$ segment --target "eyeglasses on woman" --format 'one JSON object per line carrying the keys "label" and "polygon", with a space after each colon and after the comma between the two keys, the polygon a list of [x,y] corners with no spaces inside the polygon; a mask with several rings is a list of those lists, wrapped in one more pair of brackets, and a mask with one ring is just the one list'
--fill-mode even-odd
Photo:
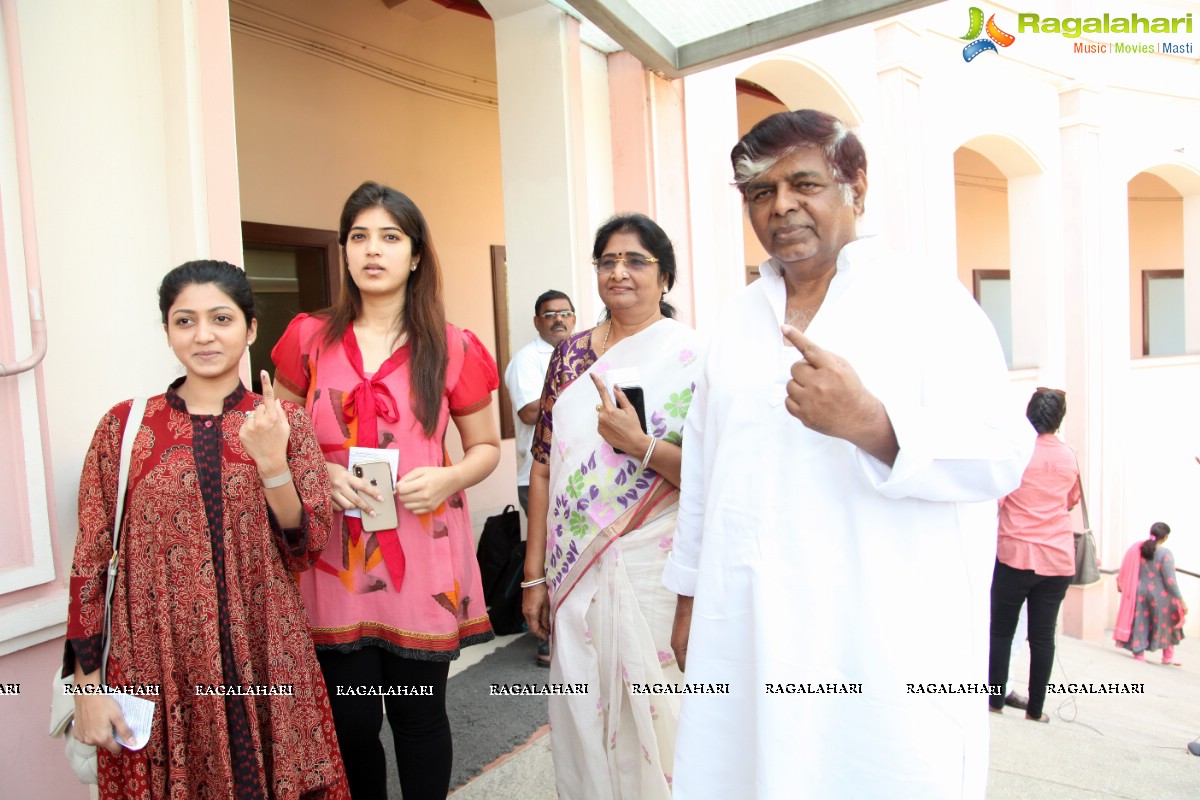
{"label": "eyeglasses on woman", "polygon": [[639,272],[654,264],[660,262],[658,258],[637,253],[620,253],[613,255],[606,255],[592,261],[593,266],[598,274],[611,274],[620,262],[629,272]]}

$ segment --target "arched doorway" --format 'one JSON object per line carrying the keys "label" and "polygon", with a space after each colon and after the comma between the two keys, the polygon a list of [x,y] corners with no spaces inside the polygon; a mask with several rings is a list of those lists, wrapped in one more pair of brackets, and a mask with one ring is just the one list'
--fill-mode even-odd
{"label": "arched doorway", "polygon": [[994,324],[1009,368],[1035,366],[1040,364],[1044,339],[1045,277],[1043,249],[1034,245],[1043,239],[1042,223],[1034,211],[1043,169],[1031,152],[1018,142],[1002,135],[984,135],[968,141],[954,151],[955,213],[958,273],[961,282],[975,297]]}
{"label": "arched doorway", "polygon": [[[1185,209],[1195,216],[1200,205],[1200,177],[1189,169],[1173,165],[1160,165],[1143,170],[1132,177],[1127,186],[1130,295],[1130,357],[1180,355],[1197,350],[1200,342],[1188,334],[1188,287],[1197,285],[1196,265],[1187,270],[1187,252],[1196,250],[1196,242],[1187,240],[1196,236],[1194,225],[1185,224]],[[1193,306],[1197,298],[1193,289]],[[1198,321],[1191,322],[1194,331]]]}

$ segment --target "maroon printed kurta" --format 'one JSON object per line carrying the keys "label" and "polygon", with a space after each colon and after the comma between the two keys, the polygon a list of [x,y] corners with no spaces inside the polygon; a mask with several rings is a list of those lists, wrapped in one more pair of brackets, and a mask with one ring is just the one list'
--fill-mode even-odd
{"label": "maroon printed kurta", "polygon": [[[175,391],[180,379],[165,394],[150,399],[133,448],[118,577],[114,589],[111,644],[106,679],[108,686],[159,685],[151,740],[141,751],[99,752],[99,782],[101,798],[326,798],[349,798],[326,693],[293,573],[307,569],[328,540],[331,516],[330,490],[323,457],[302,408],[284,403],[291,427],[287,458],[305,513],[298,529],[280,529],[268,507],[256,466],[237,438],[246,414],[262,401],[240,386],[226,399],[220,416],[191,415]],[[77,657],[85,673],[99,668],[106,565],[110,555],[122,431],[131,407],[128,400],[112,408],[99,423],[84,464],[79,493],[79,530],[72,569],[65,667],[72,670]]]}

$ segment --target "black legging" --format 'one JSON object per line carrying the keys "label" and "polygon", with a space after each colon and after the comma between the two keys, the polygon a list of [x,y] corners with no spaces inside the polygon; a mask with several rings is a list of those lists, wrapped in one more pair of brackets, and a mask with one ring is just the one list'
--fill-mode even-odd
{"label": "black legging", "polygon": [[[452,761],[452,738],[446,707],[446,690],[449,662],[433,662],[402,658],[375,647],[369,646],[353,652],[321,651],[317,653],[327,687],[340,750],[344,762],[351,795],[356,800],[387,800],[386,759],[380,737],[384,706],[393,735],[403,800],[444,800],[448,793]],[[346,694],[347,689],[362,691],[372,687],[432,687],[432,694],[398,695],[379,696]]]}
{"label": "black legging", "polygon": [[1028,601],[1028,633],[1030,653],[1028,716],[1039,718],[1043,712],[1047,684],[1052,670],[1055,648],[1055,627],[1059,610],[1072,576],[1041,576],[1030,570],[1015,569],[996,560],[991,591],[991,607],[989,685],[1002,687],[1002,694],[989,696],[989,704],[995,709],[1003,709],[1012,643],[1022,603]]}

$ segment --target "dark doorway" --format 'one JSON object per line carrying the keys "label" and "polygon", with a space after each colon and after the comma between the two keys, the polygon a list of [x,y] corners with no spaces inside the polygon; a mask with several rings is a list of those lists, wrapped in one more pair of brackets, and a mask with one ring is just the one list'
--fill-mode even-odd
{"label": "dark doorway", "polygon": [[242,230],[245,271],[254,291],[259,310],[258,337],[250,347],[252,392],[261,392],[260,370],[275,371],[269,353],[297,313],[315,311],[330,305],[340,289],[337,235],[334,231],[249,222],[242,222]]}

